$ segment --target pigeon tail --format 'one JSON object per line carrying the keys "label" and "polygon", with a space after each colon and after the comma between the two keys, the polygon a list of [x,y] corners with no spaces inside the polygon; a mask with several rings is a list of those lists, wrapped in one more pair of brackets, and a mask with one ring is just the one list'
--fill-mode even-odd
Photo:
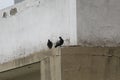
{"label": "pigeon tail", "polygon": [[63,37],[59,37],[60,40],[56,42],[55,48],[59,46],[61,47],[62,44],[63,46],[64,40],[61,38]]}
{"label": "pigeon tail", "polygon": [[59,47],[57,46],[59,45],[55,45],[55,48]]}

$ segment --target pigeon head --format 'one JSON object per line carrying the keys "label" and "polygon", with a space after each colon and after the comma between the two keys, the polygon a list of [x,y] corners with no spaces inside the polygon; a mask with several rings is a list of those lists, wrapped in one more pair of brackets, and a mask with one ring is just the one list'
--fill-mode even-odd
{"label": "pigeon head", "polygon": [[48,41],[50,42],[49,38]]}
{"label": "pigeon head", "polygon": [[62,39],[62,37],[59,37],[59,39]]}

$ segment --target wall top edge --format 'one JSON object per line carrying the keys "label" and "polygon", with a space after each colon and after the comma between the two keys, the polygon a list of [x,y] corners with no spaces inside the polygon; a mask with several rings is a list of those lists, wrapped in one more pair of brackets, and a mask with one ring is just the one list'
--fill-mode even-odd
{"label": "wall top edge", "polygon": [[[34,6],[39,5],[40,1],[41,0],[26,0],[21,2],[20,2],[11,6],[5,8],[1,10],[0,11],[0,19],[4,18],[8,18],[9,17],[15,15],[14,10],[16,10],[16,13],[20,13],[22,11],[26,10],[26,9],[31,7]],[[11,16],[11,12],[13,12],[13,14]]]}

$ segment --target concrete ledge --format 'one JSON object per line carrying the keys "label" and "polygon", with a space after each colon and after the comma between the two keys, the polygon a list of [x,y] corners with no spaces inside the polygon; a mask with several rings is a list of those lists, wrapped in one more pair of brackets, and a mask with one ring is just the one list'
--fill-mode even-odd
{"label": "concrete ledge", "polygon": [[45,51],[37,52],[34,53],[26,57],[21,58],[17,59],[1,64],[0,65],[0,72],[1,72],[11,69],[19,67],[30,64],[37,62],[38,62],[43,59],[50,56],[55,55],[60,55],[62,54],[60,53],[65,53],[61,55],[72,55],[72,54],[77,55],[77,54],[80,55],[86,55],[101,56],[107,56],[120,57],[120,47],[113,47],[115,48],[111,47],[87,47],[75,46],[71,46],[69,47],[65,47],[53,49]]}
{"label": "concrete ledge", "polygon": [[[41,60],[46,58],[50,56],[57,55],[60,55],[59,50],[60,52],[60,48],[55,48],[57,49],[45,50],[47,51],[36,52],[28,56],[21,58],[10,61],[2,64],[0,64],[0,73],[8,70],[20,67],[30,64],[41,61]],[[56,54],[56,53],[57,53],[58,54]]]}
{"label": "concrete ledge", "polygon": [[50,56],[56,55],[60,55],[62,54],[60,53],[65,53],[61,55],[72,55],[72,54],[77,55],[86,55],[90,56],[88,55],[97,56],[109,56],[116,57],[120,57],[120,47],[113,47],[115,48],[111,47],[89,47],[73,46],[68,46],[70,47],[65,47],[53,49],[45,51],[37,52],[34,53],[26,57],[21,58],[17,59],[1,64],[0,65],[0,72],[1,72],[15,68],[30,64],[41,61],[41,60]]}
{"label": "concrete ledge", "polygon": [[61,55],[71,55],[73,54],[76,55],[74,54],[78,55],[76,54],[83,55],[87,55],[100,56],[109,56],[120,57],[120,53],[119,55],[120,51],[120,47],[88,47],[74,46],[69,46],[71,47],[66,47],[62,48],[61,52],[63,52],[65,53]]}
{"label": "concrete ledge", "polygon": [[[56,80],[59,76],[59,80],[67,80],[65,79],[71,80],[75,79],[78,80],[82,79],[83,80],[97,80],[95,79],[102,80],[112,80],[110,79],[115,78],[114,80],[119,80],[118,76],[119,74],[120,68],[119,70],[120,60],[120,47],[90,47],[72,46],[68,46],[70,47],[65,47],[48,50],[39,52],[36,52],[26,57],[17,59],[3,64],[0,64],[0,79],[4,79],[11,78],[10,80],[12,80],[12,78],[23,76],[25,73],[26,71],[26,74],[36,71],[36,74],[32,74],[34,75],[38,74],[36,79],[40,78],[43,80]],[[18,72],[17,74],[14,72]],[[31,79],[29,78],[31,80],[33,79],[31,77]],[[18,78],[14,79],[16,80]],[[115,74],[113,74],[114,72]],[[61,76],[62,74],[62,78]],[[112,76],[114,75],[114,77]],[[36,77],[35,75],[34,77]]]}

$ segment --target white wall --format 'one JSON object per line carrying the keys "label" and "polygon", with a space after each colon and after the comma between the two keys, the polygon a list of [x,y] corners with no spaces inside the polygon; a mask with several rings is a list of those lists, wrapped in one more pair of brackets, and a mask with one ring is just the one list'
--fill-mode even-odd
{"label": "white wall", "polygon": [[[76,26],[75,18],[75,14],[74,10],[75,6],[75,2],[72,0],[27,0],[23,2],[22,2],[19,4],[13,6],[0,12],[1,17],[0,20],[0,62],[2,63],[12,59],[28,55],[31,53],[42,50],[47,49],[48,49],[46,44],[48,39],[52,40],[55,43],[58,39],[59,36],[62,36],[65,41],[65,44],[63,45],[67,45],[72,44],[72,45],[76,44],[76,27],[73,26]],[[15,6],[17,9],[17,14],[14,15],[10,15],[10,10],[14,8]],[[7,17],[2,17],[3,13],[4,12],[8,13],[7,14]],[[74,6],[70,6],[73,4],[74,4]]]}
{"label": "white wall", "polygon": [[78,36],[78,44],[82,45],[97,46],[120,46],[120,0],[77,0],[77,24],[78,30],[77,28],[78,32],[77,30]]}
{"label": "white wall", "polygon": [[[120,17],[119,18],[120,12],[120,1],[118,0],[67,0],[25,0],[25,1],[6,9],[1,11],[0,14],[0,61],[1,63],[9,60],[23,56],[28,55],[33,52],[42,50],[47,49],[48,49],[46,45],[47,41],[47,39],[51,39],[54,42],[56,42],[59,36],[63,37],[65,41],[65,45],[74,45],[78,44],[76,43],[77,41],[79,45],[94,46],[120,46]],[[18,9],[17,14],[13,15],[10,15],[10,10],[15,7]],[[6,18],[2,17],[3,13],[4,12],[8,13]],[[76,18],[77,20],[77,24],[76,23]],[[76,17],[76,13],[77,11],[77,15]]]}
{"label": "white wall", "polygon": [[0,10],[10,6],[14,5],[14,0],[0,0]]}

